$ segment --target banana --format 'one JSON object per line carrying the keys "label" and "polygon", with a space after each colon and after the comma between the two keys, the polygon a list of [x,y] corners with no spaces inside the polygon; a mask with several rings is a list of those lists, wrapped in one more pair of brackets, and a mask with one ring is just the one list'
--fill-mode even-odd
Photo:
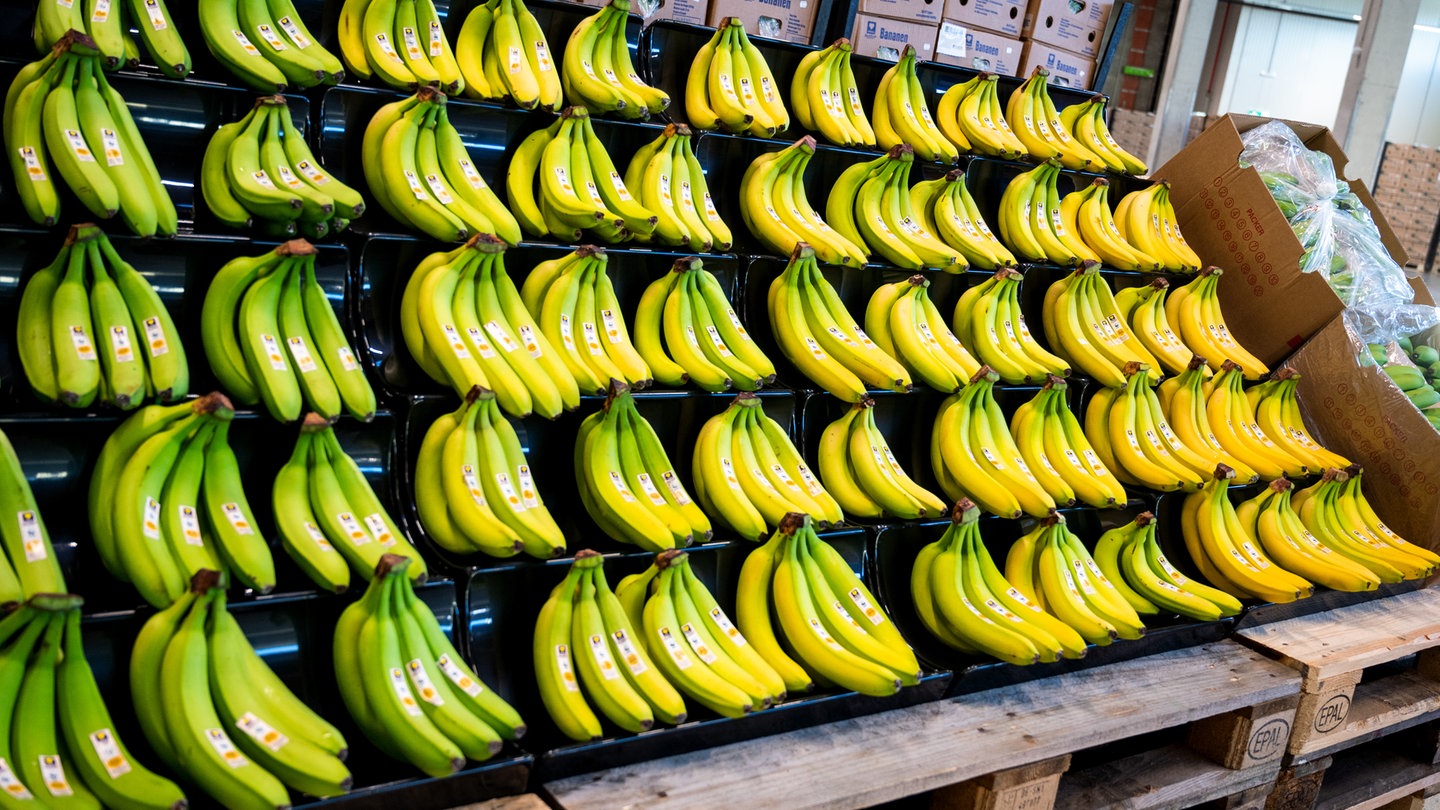
{"label": "banana", "polygon": [[[983,366],[970,383],[958,393],[950,396],[942,404],[931,435],[931,468],[947,497],[957,500],[966,496],[986,511],[1007,518],[1019,517],[1024,511],[1011,481],[1000,477],[991,460],[1000,458],[992,447],[982,447],[973,440],[974,424],[987,418],[977,400],[980,387],[975,382],[995,379],[994,372]],[[1039,502],[1039,498],[1027,497],[1027,503],[1033,500]]]}
{"label": "banana", "polygon": [[292,455],[276,476],[272,490],[272,503],[277,533],[283,548],[302,570],[321,588],[337,594],[348,589],[350,581],[349,569],[344,558],[340,556],[321,530],[309,499],[309,459],[314,438],[314,430],[302,428]]}

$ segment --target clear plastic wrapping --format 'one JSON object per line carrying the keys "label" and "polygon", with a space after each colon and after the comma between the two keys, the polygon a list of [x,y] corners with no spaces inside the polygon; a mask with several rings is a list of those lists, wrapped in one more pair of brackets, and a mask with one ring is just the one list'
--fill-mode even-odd
{"label": "clear plastic wrapping", "polygon": [[1244,133],[1240,165],[1256,168],[1304,249],[1300,270],[1321,273],[1349,310],[1350,324],[1366,343],[1383,343],[1428,329],[1440,322],[1440,312],[1434,307],[1413,304],[1414,293],[1408,281],[1407,271],[1392,259],[1366,206],[1337,175],[1331,158],[1323,152],[1308,149],[1290,127],[1279,121],[1272,121]]}

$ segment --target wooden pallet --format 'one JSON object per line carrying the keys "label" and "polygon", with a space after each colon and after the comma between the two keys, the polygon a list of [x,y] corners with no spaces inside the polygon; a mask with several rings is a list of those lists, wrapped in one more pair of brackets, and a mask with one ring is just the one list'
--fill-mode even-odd
{"label": "wooden pallet", "polygon": [[[625,807],[714,808],[740,800],[749,807],[860,808],[994,775],[1122,739],[1198,722],[1190,747],[1205,751],[1206,761],[1193,763],[1196,770],[1227,771],[1261,765],[1277,769],[1282,747],[1275,740],[1276,702],[1289,701],[1292,715],[1300,690],[1296,672],[1228,640],[978,693],[546,783],[543,789],[555,806],[571,810]],[[991,793],[1012,786],[992,780]],[[1049,805],[1025,803],[1027,809]]]}
{"label": "wooden pallet", "polygon": [[1354,807],[1390,810],[1440,810],[1440,728],[1440,721],[1433,721],[1363,744],[1347,748],[1333,755],[1309,759],[1283,769],[1265,806],[1267,810],[1343,810]]}
{"label": "wooden pallet", "polygon": [[450,810],[549,810],[548,806],[538,795],[530,793],[498,798],[476,804],[471,804],[454,808]]}
{"label": "wooden pallet", "polygon": [[[1302,677],[1302,696],[1288,750],[1292,764],[1323,757],[1440,716],[1440,590],[1426,589],[1243,630],[1235,636],[1243,643],[1297,670]],[[1415,655],[1415,666],[1390,675],[1374,671],[1378,667]]]}

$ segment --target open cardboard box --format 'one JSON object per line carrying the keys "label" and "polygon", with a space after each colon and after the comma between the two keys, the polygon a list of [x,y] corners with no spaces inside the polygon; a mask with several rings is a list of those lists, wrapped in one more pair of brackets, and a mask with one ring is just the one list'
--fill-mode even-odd
{"label": "open cardboard box", "polygon": [[[1273,119],[1227,113],[1152,175],[1171,182],[1171,196],[1184,237],[1205,263],[1222,267],[1227,273],[1219,285],[1220,302],[1229,328],[1246,348],[1269,365],[1275,366],[1305,341],[1335,320],[1344,307],[1322,276],[1298,269],[1304,250],[1255,169],[1237,166],[1243,147],[1240,134]],[[1327,127],[1284,120],[1308,147],[1330,155],[1338,175],[1343,178],[1348,159]],[[1362,182],[1350,179],[1347,183],[1369,210],[1392,257],[1403,267],[1409,257]],[[1430,301],[1427,293],[1416,302]]]}

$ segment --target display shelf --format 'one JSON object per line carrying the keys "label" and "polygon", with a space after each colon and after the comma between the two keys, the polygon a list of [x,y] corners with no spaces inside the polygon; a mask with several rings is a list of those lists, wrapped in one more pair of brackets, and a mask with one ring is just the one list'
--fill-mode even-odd
{"label": "display shelf", "polygon": [[716,807],[733,795],[734,785],[744,783],[748,802],[793,808],[861,808],[1102,744],[1295,696],[1299,686],[1296,674],[1228,640],[1015,685],[965,697],[781,734],[772,737],[546,782],[543,789],[565,810],[643,805],[662,801],[666,807]]}
{"label": "display shelf", "polygon": [[1233,797],[1227,808],[1260,808],[1253,801],[1268,796],[1280,767],[1279,757],[1239,770],[1231,770],[1215,763],[1185,746],[1177,744],[1143,752],[1109,763],[1067,773],[1061,780],[1054,807],[1058,810],[1155,810],[1159,808],[1182,808]]}

